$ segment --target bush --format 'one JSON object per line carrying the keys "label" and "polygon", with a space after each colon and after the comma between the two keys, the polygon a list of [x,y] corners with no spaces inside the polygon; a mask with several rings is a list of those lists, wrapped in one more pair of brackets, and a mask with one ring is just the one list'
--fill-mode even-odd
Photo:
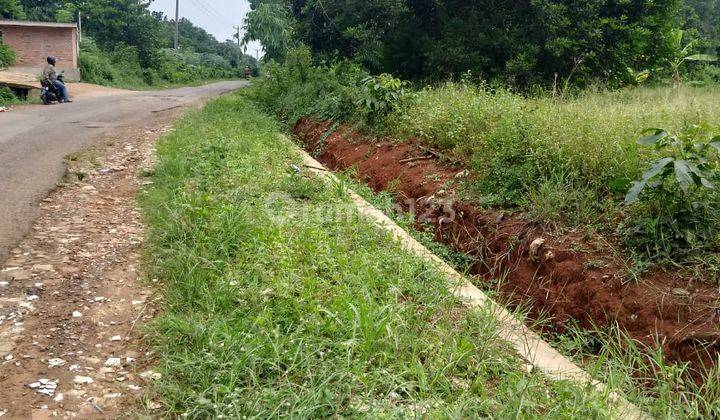
{"label": "bush", "polygon": [[14,51],[11,46],[5,45],[0,42],[0,69],[6,68],[13,64],[15,60],[16,56]]}
{"label": "bush", "polygon": [[9,104],[16,102],[18,98],[16,96],[11,89],[8,88],[3,86],[0,86],[0,105]]}
{"label": "bush", "polygon": [[705,65],[699,66],[695,69],[692,69],[688,77],[689,79],[688,84],[694,86],[720,85],[720,67],[716,65],[712,64],[710,65]]}
{"label": "bush", "polygon": [[401,101],[405,99],[409,83],[396,78],[389,74],[382,74],[378,76],[369,76],[361,80],[361,95],[355,103],[362,109],[365,116],[364,120],[371,124],[377,123],[382,118],[397,109]]}
{"label": "bush", "polygon": [[[535,97],[523,96],[508,89],[485,84],[475,85],[468,80],[431,87],[404,96],[405,84],[391,76],[369,77],[356,65],[345,61],[329,67],[312,65],[307,53],[299,50],[290,54],[286,65],[270,64],[248,93],[255,101],[291,124],[305,116],[344,122],[364,122],[374,129],[380,128],[399,138],[416,137],[469,167],[474,175],[473,181],[465,184],[472,197],[485,205],[513,208],[525,211],[528,217],[543,224],[576,227],[587,225],[613,231],[623,219],[621,230],[631,246],[654,258],[660,257],[660,252],[649,250],[652,243],[672,242],[662,255],[674,257],[693,246],[700,246],[706,250],[720,245],[717,232],[719,207],[717,194],[697,198],[697,214],[691,217],[691,208],[675,203],[662,207],[652,200],[627,211],[620,206],[632,179],[638,179],[650,162],[658,157],[658,152],[641,147],[636,141],[641,131],[650,126],[662,126],[675,131],[708,121],[715,121],[720,113],[720,104],[717,93],[709,89],[685,86],[678,90],[662,88],[633,88],[619,91],[587,90],[565,100],[542,93]],[[688,235],[683,240],[669,239],[667,235]]]}
{"label": "bush", "polygon": [[184,84],[198,82],[204,80],[239,77],[240,70],[236,68],[231,68],[228,62],[221,57],[213,54],[201,54],[184,51],[178,52],[172,49],[158,50],[152,58],[153,67],[143,68],[137,47],[119,44],[110,52],[103,51],[89,37],[83,41],[80,57],[80,68],[84,80],[91,83],[102,84],[133,88],[166,84]]}
{"label": "bush", "polygon": [[693,192],[685,199],[664,195],[654,195],[631,208],[625,220],[618,226],[618,231],[630,248],[652,260],[664,260],[683,261],[693,254],[699,255],[716,252],[720,245],[720,194],[714,191]]}
{"label": "bush", "polygon": [[120,44],[111,52],[105,52],[98,47],[91,38],[86,38],[83,42],[79,59],[80,70],[84,81],[91,83],[127,87],[132,87],[144,84],[143,70],[140,64],[139,54],[137,48]]}
{"label": "bush", "polygon": [[658,158],[643,175],[642,179],[635,181],[626,198],[626,204],[641,203],[639,212],[635,212],[623,228],[628,243],[654,258],[677,258],[689,251],[712,251],[720,247],[720,196],[715,189],[715,183],[720,182],[720,160],[717,155],[720,150],[720,136],[716,135],[714,127],[694,125],[681,133],[672,133],[659,129],[650,129],[648,134],[637,142],[646,146],[652,146],[657,152]]}
{"label": "bush", "polygon": [[[356,103],[361,96],[359,81],[367,76],[358,65],[345,61],[337,63],[330,67],[314,67],[300,51],[295,59],[290,59],[287,64],[282,66],[274,62],[267,66],[262,77],[253,83],[247,94],[257,103],[264,107],[267,111],[278,115],[290,124],[294,124],[299,118],[306,116],[343,121],[358,119],[360,112]],[[291,52],[288,57],[293,57],[295,53]]]}

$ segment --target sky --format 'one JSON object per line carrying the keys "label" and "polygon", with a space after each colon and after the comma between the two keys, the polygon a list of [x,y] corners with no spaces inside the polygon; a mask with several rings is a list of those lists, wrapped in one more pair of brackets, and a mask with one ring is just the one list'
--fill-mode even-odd
{"label": "sky", "polygon": [[[180,17],[189,19],[197,26],[201,27],[214,36],[221,42],[227,39],[233,39],[234,26],[242,26],[245,15],[251,10],[248,1],[244,0],[180,0]],[[175,0],[153,0],[150,7],[151,11],[163,11],[169,18],[174,19],[175,13]],[[248,45],[246,53],[255,56],[257,48],[261,48],[259,43],[253,42]],[[259,55],[262,56],[262,50]]]}

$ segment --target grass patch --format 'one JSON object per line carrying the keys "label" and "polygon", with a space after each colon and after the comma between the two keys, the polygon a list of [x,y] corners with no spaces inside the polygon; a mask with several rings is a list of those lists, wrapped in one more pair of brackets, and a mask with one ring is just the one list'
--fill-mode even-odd
{"label": "grass patch", "polygon": [[[714,227],[720,224],[720,199],[717,190],[686,195],[671,178],[665,187],[673,193],[659,200],[646,190],[639,202],[626,206],[622,203],[633,182],[640,179],[656,159],[666,157],[670,152],[639,145],[637,141],[645,129],[655,126],[684,136],[702,127],[711,138],[719,132],[720,94],[717,87],[640,87],[616,91],[588,90],[569,98],[521,95],[509,89],[470,81],[431,86],[415,91],[388,75],[368,79],[362,69],[347,63],[313,67],[308,59],[304,65],[271,66],[264,77],[256,82],[250,95],[258,104],[291,126],[300,118],[306,116],[338,122],[349,122],[375,133],[377,137],[418,138],[451,159],[466,166],[473,174],[460,195],[476,205],[522,211],[531,220],[553,229],[590,229],[625,241],[626,249],[640,262],[667,266],[694,265],[720,246],[720,237]],[[717,150],[708,152],[708,181],[720,181]],[[703,214],[699,217],[687,206],[677,206],[677,196],[685,204],[703,203]]]}
{"label": "grass patch", "polygon": [[621,201],[623,192],[614,197],[610,186],[614,180],[621,178],[637,179],[647,167],[652,151],[637,144],[641,131],[649,127],[661,127],[674,131],[682,131],[693,125],[701,125],[717,120],[720,110],[718,88],[636,88],[620,91],[585,92],[574,98],[565,100],[549,97],[526,98],[506,90],[460,83],[451,83],[439,87],[420,90],[413,101],[393,118],[396,133],[403,136],[418,136],[440,150],[451,152],[471,166],[481,177],[478,189],[490,204],[524,205],[527,192],[538,192],[549,181],[556,184],[561,181],[576,190],[584,188],[597,195]]}
{"label": "grass patch", "polygon": [[359,216],[349,202],[345,185],[330,186],[295,173],[288,165],[299,160],[291,145],[278,139],[277,121],[262,114],[240,94],[217,99],[179,122],[174,132],[160,141],[154,183],[140,198],[149,226],[147,254],[150,272],[165,283],[165,311],[153,325],[152,338],[163,376],[155,388],[168,416],[209,417],[256,417],[401,416],[603,418],[609,415],[606,398],[563,382],[547,381],[541,374],[525,370],[522,363],[497,339],[493,321],[482,311],[465,311],[448,291],[446,280],[426,263],[404,251],[390,235]]}
{"label": "grass patch", "polygon": [[[563,334],[551,333],[545,334],[545,340],[552,344],[554,348],[581,366],[595,378],[615,389],[620,389],[636,405],[656,418],[717,418],[720,414],[720,368],[702,369],[692,368],[689,363],[674,363],[666,361],[661,345],[646,346],[633,339],[615,323],[605,327],[585,328],[571,322]],[[457,252],[442,244],[435,241],[431,232],[417,230],[411,215],[398,211],[393,196],[387,192],[376,193],[365,184],[359,182],[350,174],[339,174],[357,193],[387,214],[414,237],[460,272],[467,272],[476,257]],[[478,279],[475,283],[497,302],[503,302],[504,298],[498,289],[504,278],[489,282]],[[542,316],[530,325],[535,331],[554,331],[553,321]],[[607,263],[602,260],[591,260],[586,263],[587,268],[599,268]],[[702,377],[701,385],[696,381]]]}

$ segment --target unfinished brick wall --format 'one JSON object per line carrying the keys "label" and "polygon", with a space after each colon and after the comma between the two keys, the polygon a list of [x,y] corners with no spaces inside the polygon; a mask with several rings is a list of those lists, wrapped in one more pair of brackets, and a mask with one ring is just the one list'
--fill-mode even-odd
{"label": "unfinished brick wall", "polygon": [[75,28],[57,27],[41,27],[0,25],[0,30],[4,44],[9,45],[13,48],[16,54],[16,60],[13,66],[34,68],[44,67],[46,63],[46,57],[52,55],[58,57],[58,68],[77,68],[77,33]]}

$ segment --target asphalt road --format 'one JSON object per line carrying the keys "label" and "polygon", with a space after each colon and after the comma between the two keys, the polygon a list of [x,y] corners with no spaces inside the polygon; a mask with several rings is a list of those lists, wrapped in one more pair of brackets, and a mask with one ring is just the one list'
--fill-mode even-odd
{"label": "asphalt road", "polygon": [[102,139],[112,130],[117,131],[134,127],[145,127],[162,118],[163,113],[194,105],[204,100],[246,86],[244,81],[230,81],[201,86],[151,92],[125,92],[104,96],[77,98],[74,103],[50,106],[24,106],[0,114],[0,262],[4,260],[12,248],[29,230],[38,212],[38,203],[54,188],[65,173],[64,158],[68,155],[82,150]]}

